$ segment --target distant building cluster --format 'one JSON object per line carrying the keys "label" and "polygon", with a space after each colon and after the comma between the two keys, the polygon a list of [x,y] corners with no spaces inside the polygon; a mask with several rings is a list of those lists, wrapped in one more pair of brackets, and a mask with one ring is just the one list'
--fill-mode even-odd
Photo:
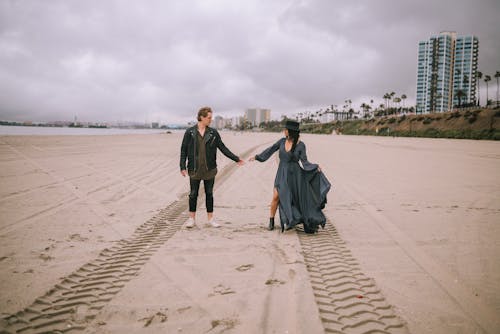
{"label": "distant building cluster", "polygon": [[258,126],[262,123],[268,123],[271,119],[271,110],[267,109],[264,109],[254,108],[252,109],[247,109],[244,116],[245,120],[251,124],[253,127]]}
{"label": "distant building cluster", "polygon": [[250,108],[245,110],[243,116],[237,116],[225,118],[218,115],[215,117],[212,123],[212,126],[217,129],[247,129],[257,127],[262,123],[268,123],[271,119],[271,109],[254,108]]}
{"label": "distant building cluster", "polygon": [[416,112],[442,112],[449,111],[456,106],[472,105],[476,104],[478,57],[479,40],[474,36],[457,36],[455,32],[443,32],[427,40],[419,42],[418,53]]}
{"label": "distant building cluster", "polygon": [[220,129],[229,128],[229,129],[238,128],[242,122],[243,117],[242,116],[238,117],[234,117],[226,118],[220,116],[216,116],[212,124],[213,127],[220,130]]}

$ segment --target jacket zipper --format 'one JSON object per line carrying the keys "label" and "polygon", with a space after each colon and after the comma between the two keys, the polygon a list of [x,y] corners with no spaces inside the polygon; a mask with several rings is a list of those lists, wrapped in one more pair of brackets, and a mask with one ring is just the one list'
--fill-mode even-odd
{"label": "jacket zipper", "polygon": [[197,146],[195,140],[196,140],[195,135],[192,129],[191,133],[193,142],[194,150],[193,162],[194,170],[195,174],[196,172],[196,155],[197,157],[196,150]]}

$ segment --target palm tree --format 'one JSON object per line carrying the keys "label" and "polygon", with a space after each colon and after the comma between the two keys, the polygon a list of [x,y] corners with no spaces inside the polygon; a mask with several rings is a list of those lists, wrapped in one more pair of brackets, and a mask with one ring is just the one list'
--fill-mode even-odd
{"label": "palm tree", "polygon": [[393,98],[395,96],[395,92],[391,92],[390,95],[390,96],[389,100]]}
{"label": "palm tree", "polygon": [[384,98],[386,104],[385,107],[387,110],[388,106],[388,100],[390,99],[390,95],[389,93],[385,93],[383,97],[383,100]]}
{"label": "palm tree", "polygon": [[488,86],[488,82],[491,81],[491,76],[489,75],[485,75],[485,76],[484,80],[487,86],[487,95],[486,99],[487,101],[486,106],[490,105],[489,104],[489,96],[488,92],[489,88]]}
{"label": "palm tree", "polygon": [[434,105],[436,105],[438,101],[441,103],[442,103],[442,101],[443,95],[441,93],[437,93],[436,95],[435,93],[435,98]]}
{"label": "palm tree", "polygon": [[[399,103],[401,102],[401,98],[397,97],[396,97],[392,100],[396,103],[398,110],[399,108]],[[397,115],[397,110],[396,113]]]}
{"label": "palm tree", "polygon": [[366,109],[366,104],[363,102],[360,106],[360,107],[363,111],[364,114]]}
{"label": "palm tree", "polygon": [[372,116],[373,113],[369,111],[373,108],[371,106],[367,104],[366,107],[366,112],[367,112],[369,117]]}
{"label": "palm tree", "polygon": [[464,90],[462,89],[458,89],[456,93],[456,97],[458,98],[458,107],[461,108],[462,104],[461,99],[462,101],[462,98],[466,96],[466,94]]}
{"label": "palm tree", "polygon": [[405,102],[404,102],[407,97],[405,94],[402,94],[401,97],[403,104],[403,108],[405,108]]}
{"label": "palm tree", "polygon": [[499,83],[500,71],[496,71],[495,75],[494,76],[496,79],[497,84],[496,101],[496,106],[498,106],[499,102]]}
{"label": "palm tree", "polygon": [[365,118],[371,108],[371,106],[370,105],[366,103],[363,103],[359,106],[362,108],[364,115]]}
{"label": "palm tree", "polygon": [[352,119],[353,118],[354,110],[355,109],[350,108],[348,111],[348,119]]}
{"label": "palm tree", "polygon": [[434,85],[431,85],[431,106],[431,111],[434,112],[436,111],[437,100],[441,98],[442,97],[441,94],[437,94],[437,84],[432,84]]}
{"label": "palm tree", "polygon": [[[478,99],[477,106],[480,106],[480,88],[479,83],[480,85],[480,80],[477,80],[478,86],[477,84]],[[482,72],[478,71],[476,73],[476,77],[477,79],[481,79],[483,75]]]}
{"label": "palm tree", "polygon": [[351,99],[347,99],[346,101],[345,99],[346,107],[348,106],[350,110],[351,108],[352,100]]}

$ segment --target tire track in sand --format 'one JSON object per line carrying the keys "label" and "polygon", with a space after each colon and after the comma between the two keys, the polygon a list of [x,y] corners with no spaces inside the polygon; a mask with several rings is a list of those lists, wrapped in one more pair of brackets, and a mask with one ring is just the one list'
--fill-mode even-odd
{"label": "tire track in sand", "polygon": [[[4,317],[0,320],[0,333],[62,333],[70,331],[84,330],[106,304],[134,277],[138,276],[140,269],[147,263],[151,256],[181,228],[187,218],[188,201],[184,198],[188,195],[186,193],[146,222],[139,226],[130,238],[120,240],[113,247],[103,250],[97,258],[84,265],[71,274],[65,277],[43,296],[36,298],[34,302],[23,310],[11,315]],[[218,176],[218,185],[222,184],[232,173],[237,165],[229,164],[221,170]],[[246,158],[259,144],[243,152],[242,158]]]}
{"label": "tire track in sand", "polygon": [[357,186],[352,184],[348,187],[342,187],[342,191],[346,192],[353,198],[357,199],[357,202],[362,203],[362,209],[372,218],[373,222],[377,225],[395,241],[403,252],[441,287],[443,291],[447,293],[451,300],[465,312],[475,323],[479,327],[487,333],[498,333],[500,328],[500,321],[494,309],[478,296],[468,287],[456,279],[456,277],[449,272],[433,258],[420,248],[418,246],[415,241],[403,232],[386,216],[364,198]]}
{"label": "tire track in sand", "polygon": [[395,313],[376,286],[374,281],[363,274],[358,264],[331,222],[327,221],[326,227],[315,234],[307,234],[300,228],[296,229],[303,251],[304,257],[321,319],[326,333],[360,334],[365,333],[409,333],[406,325]]}

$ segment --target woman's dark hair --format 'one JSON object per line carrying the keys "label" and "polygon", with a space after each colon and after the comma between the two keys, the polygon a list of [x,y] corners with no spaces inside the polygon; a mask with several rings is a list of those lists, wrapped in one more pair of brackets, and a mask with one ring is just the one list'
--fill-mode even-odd
{"label": "woman's dark hair", "polygon": [[210,107],[203,107],[199,110],[197,118],[198,121],[201,121],[201,117],[207,117],[208,115],[208,113],[212,113],[212,111]]}
{"label": "woman's dark hair", "polygon": [[293,142],[292,146],[291,151],[293,155],[295,149],[298,142],[298,140],[300,136],[300,131],[299,131],[288,129],[288,137],[292,139],[293,141]]}

